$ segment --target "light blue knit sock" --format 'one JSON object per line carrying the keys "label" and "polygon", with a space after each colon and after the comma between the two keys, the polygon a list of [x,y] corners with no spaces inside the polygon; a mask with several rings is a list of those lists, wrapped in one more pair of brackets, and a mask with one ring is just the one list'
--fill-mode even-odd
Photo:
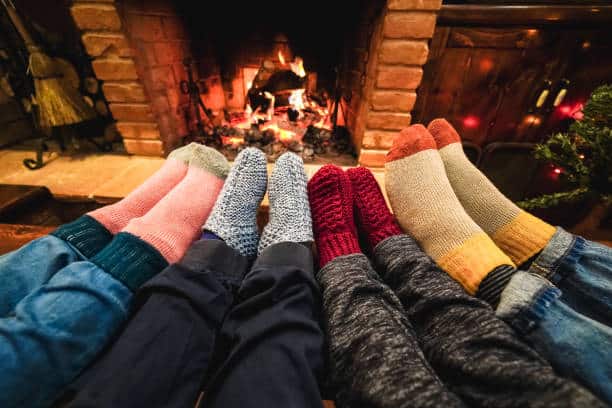
{"label": "light blue knit sock", "polygon": [[267,184],[267,162],[264,153],[255,148],[247,148],[239,153],[221,191],[210,215],[203,228],[215,234],[225,241],[225,243],[247,257],[252,258],[257,254],[257,248],[259,237],[256,220],[257,211],[265,193]]}
{"label": "light blue knit sock", "polygon": [[263,232],[260,240],[258,252],[260,253],[267,247],[276,243],[285,242],[305,243],[313,241],[312,222],[307,192],[307,179],[302,158],[292,153],[285,153],[277,160],[271,176],[268,195],[270,204],[269,221]]}

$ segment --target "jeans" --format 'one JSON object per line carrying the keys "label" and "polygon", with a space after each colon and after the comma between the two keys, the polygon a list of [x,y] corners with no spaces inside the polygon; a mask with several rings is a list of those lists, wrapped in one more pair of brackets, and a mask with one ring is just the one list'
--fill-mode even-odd
{"label": "jeans", "polygon": [[[6,282],[12,281],[7,271],[14,273],[13,290],[5,307],[15,302],[15,307],[0,318],[0,407],[45,407],[50,405],[67,385],[89,364],[127,317],[133,289],[163,268],[166,262],[152,247],[132,235],[119,233],[110,244],[88,260],[82,253],[90,253],[91,246],[81,251],[53,236],[46,237],[28,244],[16,251],[3,257],[1,274]],[[46,257],[39,257],[45,248],[54,250]],[[70,259],[72,262],[56,270]],[[33,289],[29,294],[25,294],[26,289]]]}
{"label": "jeans", "polygon": [[510,324],[544,356],[548,359],[558,372],[583,384],[604,400],[612,404],[612,360],[609,355],[612,345],[612,328],[610,324],[612,316],[612,249],[597,244],[572,235],[559,228],[549,243],[531,265],[530,272],[517,272],[502,293],[496,314]]}
{"label": "jeans", "polygon": [[567,232],[559,227],[549,243],[531,265],[529,272],[541,275],[562,291],[561,300],[577,312],[612,328],[612,248],[593,242]]}
{"label": "jeans", "polygon": [[119,337],[103,355],[71,385],[62,402],[71,407],[193,407],[203,389],[205,398],[201,406],[238,407],[312,407],[321,406],[318,381],[323,369],[323,335],[318,323],[320,296],[314,277],[311,251],[302,245],[293,243],[276,244],[265,250],[251,268],[244,257],[219,240],[202,240],[193,244],[181,262],[170,266],[144,286],[135,301],[136,312]]}
{"label": "jeans", "polygon": [[95,255],[111,241],[112,237],[104,227],[92,218],[88,216],[83,216],[73,222],[60,227],[50,235],[37,239],[10,253],[0,256],[0,287],[2,291],[0,298],[0,316],[5,316],[10,313],[23,298],[50,280],[54,274],[71,263],[85,260]]}

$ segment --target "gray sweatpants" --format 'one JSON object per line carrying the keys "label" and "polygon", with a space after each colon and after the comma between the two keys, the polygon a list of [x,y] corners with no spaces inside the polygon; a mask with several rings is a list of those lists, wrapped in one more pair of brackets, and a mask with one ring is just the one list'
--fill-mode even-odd
{"label": "gray sweatpants", "polygon": [[[501,407],[524,407],[528,406],[549,407],[598,407],[604,405],[588,391],[575,383],[556,375],[551,366],[522,341],[512,329],[496,316],[488,304],[467,294],[460,285],[439,268],[419,247],[413,239],[405,234],[388,238],[377,245],[373,257],[376,269],[397,295],[403,306],[406,316],[414,328],[420,345],[429,362],[444,383],[466,403],[472,406]],[[373,327],[366,325],[361,328],[361,332],[369,330]]]}
{"label": "gray sweatpants", "polygon": [[462,402],[446,388],[430,366],[418,345],[415,332],[403,313],[402,306],[398,299],[388,286],[383,283],[373,269],[365,255],[355,254],[336,258],[321,269],[317,276],[322,288],[330,363],[329,372],[331,387],[336,393],[336,404],[338,408],[351,407],[357,408],[450,407],[464,406]]}

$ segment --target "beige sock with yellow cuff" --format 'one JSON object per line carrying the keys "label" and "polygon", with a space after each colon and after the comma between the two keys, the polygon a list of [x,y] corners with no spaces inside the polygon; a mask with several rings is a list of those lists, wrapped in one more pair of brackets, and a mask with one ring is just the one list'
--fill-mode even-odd
{"label": "beige sock with yellow cuff", "polygon": [[436,145],[445,167],[446,173],[451,185],[463,207],[469,215],[513,261],[516,265],[520,265],[539,252],[545,247],[555,232],[554,227],[522,210],[500,192],[469,160],[465,155],[463,151],[460,137],[450,123],[443,119],[436,119],[429,124],[428,129],[435,139]]}

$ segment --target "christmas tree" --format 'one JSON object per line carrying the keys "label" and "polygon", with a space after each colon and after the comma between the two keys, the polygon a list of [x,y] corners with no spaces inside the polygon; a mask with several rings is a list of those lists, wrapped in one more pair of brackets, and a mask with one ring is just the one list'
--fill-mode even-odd
{"label": "christmas tree", "polygon": [[606,215],[612,202],[612,85],[603,85],[594,90],[582,111],[583,118],[572,123],[567,133],[559,133],[552,136],[545,143],[537,145],[535,149],[536,158],[551,164],[557,168],[559,175],[568,185],[567,191],[544,195],[517,203],[524,209],[548,208],[562,203],[587,201],[595,204],[594,209],[598,214],[599,220]]}

